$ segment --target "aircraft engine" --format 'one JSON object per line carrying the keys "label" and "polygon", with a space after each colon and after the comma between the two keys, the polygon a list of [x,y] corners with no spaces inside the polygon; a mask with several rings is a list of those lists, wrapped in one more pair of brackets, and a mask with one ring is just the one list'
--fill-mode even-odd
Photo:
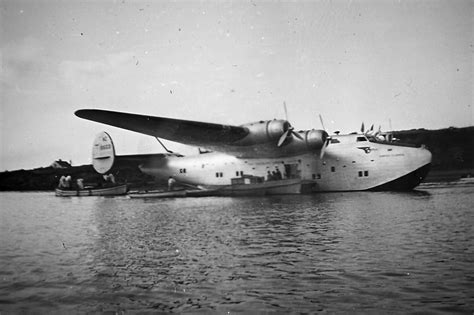
{"label": "aircraft engine", "polygon": [[326,131],[322,130],[316,130],[312,129],[305,132],[306,133],[304,137],[304,138],[306,145],[309,150],[318,150],[322,148],[323,148],[328,137],[328,135]]}
{"label": "aircraft engine", "polygon": [[312,152],[320,150],[320,157],[323,158],[325,150],[328,144],[328,139],[329,137],[326,131],[322,130],[318,130],[312,129],[313,130],[302,131],[298,132],[300,139],[295,139],[288,144],[284,147],[285,151],[288,155],[290,153],[294,154],[306,152]]}
{"label": "aircraft engine", "polygon": [[289,122],[285,120],[275,120],[262,121],[243,125],[241,126],[249,129],[249,134],[238,144],[245,145],[250,145],[271,142],[277,143],[278,139],[280,139],[291,127]]}

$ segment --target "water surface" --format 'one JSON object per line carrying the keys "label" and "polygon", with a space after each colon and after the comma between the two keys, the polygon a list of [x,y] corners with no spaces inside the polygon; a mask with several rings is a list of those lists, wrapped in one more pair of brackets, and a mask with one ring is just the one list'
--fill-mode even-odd
{"label": "water surface", "polygon": [[264,197],[222,197],[136,200],[125,197],[83,197],[59,198],[50,193],[0,193],[0,311],[51,311],[102,312],[109,311],[220,312],[314,312],[465,313],[474,312],[474,211],[474,187],[432,189],[407,193],[366,192]]}

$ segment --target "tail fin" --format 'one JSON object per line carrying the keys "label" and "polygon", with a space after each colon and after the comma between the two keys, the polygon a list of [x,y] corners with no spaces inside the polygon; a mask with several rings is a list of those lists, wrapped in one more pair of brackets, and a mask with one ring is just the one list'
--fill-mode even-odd
{"label": "tail fin", "polygon": [[92,163],[93,167],[98,173],[103,174],[107,173],[111,170],[114,164],[115,160],[115,149],[111,138],[109,134],[105,132],[100,132],[96,137],[93,142],[92,155]]}

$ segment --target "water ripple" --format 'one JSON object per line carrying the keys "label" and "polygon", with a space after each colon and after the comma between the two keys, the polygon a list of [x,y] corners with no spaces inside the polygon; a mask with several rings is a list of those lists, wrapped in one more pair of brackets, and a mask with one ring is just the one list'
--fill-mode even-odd
{"label": "water ripple", "polygon": [[58,198],[46,193],[1,193],[2,207],[0,211],[0,310],[10,311],[113,312],[125,311],[180,312],[323,312],[456,313],[471,313],[474,309],[472,268],[474,264],[473,227],[474,222],[472,188],[443,188],[424,192],[404,193],[340,193],[303,196],[283,196],[250,198],[203,198],[151,200],[134,200],[126,198]]}

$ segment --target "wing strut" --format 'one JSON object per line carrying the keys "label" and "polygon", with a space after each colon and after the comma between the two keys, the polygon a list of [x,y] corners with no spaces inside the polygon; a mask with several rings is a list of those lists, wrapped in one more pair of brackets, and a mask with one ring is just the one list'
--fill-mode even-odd
{"label": "wing strut", "polygon": [[158,137],[155,137],[156,139],[161,145],[165,150],[166,152],[174,154],[174,152],[172,151],[167,149],[163,143],[162,143]]}

